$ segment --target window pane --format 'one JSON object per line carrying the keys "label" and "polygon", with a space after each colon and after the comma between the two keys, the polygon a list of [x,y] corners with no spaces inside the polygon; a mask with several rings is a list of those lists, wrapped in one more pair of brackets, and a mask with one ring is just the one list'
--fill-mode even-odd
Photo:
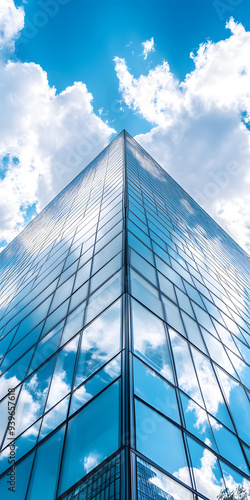
{"label": "window pane", "polygon": [[144,259],[137,253],[131,249],[130,255],[131,265],[144,276],[156,286],[157,286],[155,268],[152,266]]}
{"label": "window pane", "polygon": [[74,290],[76,290],[84,283],[89,279],[90,273],[91,264],[91,260],[88,261],[88,262],[77,271],[76,278],[74,285]]}
{"label": "window pane", "polygon": [[180,423],[178,407],[174,388],[172,387],[155,373],[144,365],[144,364],[134,357],[133,364],[135,394],[149,404],[172,419]]}
{"label": "window pane", "polygon": [[92,273],[94,273],[110,260],[113,257],[122,250],[122,233],[116,237],[94,256]]}
{"label": "window pane", "polygon": [[218,462],[216,457],[214,454],[194,440],[191,437],[187,436],[187,440],[188,442],[191,459],[196,485],[197,490],[211,500],[217,500],[220,493],[223,488],[224,490],[224,485]]}
{"label": "window pane", "polygon": [[93,376],[84,384],[74,391],[71,402],[70,414],[72,414],[101,391],[103,389],[119,376],[121,372],[121,358],[120,354],[101,369],[98,373]]}
{"label": "window pane", "polygon": [[[249,495],[249,491],[247,492],[250,488],[250,480],[245,477],[241,476],[242,475],[227,464],[220,460],[220,464],[222,469],[223,476],[227,487],[234,496],[230,498],[242,500],[248,500]],[[222,498],[218,500],[223,500]]]}
{"label": "window pane", "polygon": [[138,458],[137,459],[137,484],[138,492],[141,496],[140,498],[150,499],[183,500],[193,500],[193,496],[192,492],[187,489],[183,486],[175,481],[171,478],[146,462]]}
{"label": "window pane", "polygon": [[133,234],[128,231],[128,245],[136,250],[137,254],[138,253],[149,262],[152,264],[153,264],[153,256],[152,251],[139,240]]}
{"label": "window pane", "polygon": [[[140,452],[162,467],[168,472],[183,480],[186,484],[190,484],[190,479],[181,431],[173,424],[136,399],[135,401],[136,421],[136,447]],[[171,449],[171,453],[167,452]]]}
{"label": "window pane", "polygon": [[28,492],[27,500],[48,500],[54,500],[56,491],[57,481],[57,476],[59,471],[61,454],[63,443],[65,428],[62,428],[52,436],[42,445],[38,449],[35,460],[34,467],[32,472],[31,481]]}
{"label": "window pane", "polygon": [[122,253],[120,253],[100,269],[91,279],[90,293],[91,293],[96,289],[103,283],[111,276],[116,272],[118,271],[122,264]]}
{"label": "window pane", "polygon": [[42,424],[39,437],[39,440],[41,440],[45,437],[64,421],[66,419],[69,401],[69,396],[65,398],[45,415],[43,418]]}
{"label": "window pane", "polygon": [[232,429],[232,423],[218,384],[213,371],[210,360],[204,356],[195,349],[191,348],[200,384],[203,395],[207,409],[210,413],[227,426]]}
{"label": "window pane", "polygon": [[63,345],[78,332],[83,328],[83,323],[85,307],[86,307],[86,302],[84,302],[78,307],[70,314],[68,315],[63,332],[62,338],[61,341],[61,346]]}
{"label": "window pane", "polygon": [[55,360],[55,357],[54,357],[28,378],[23,385],[17,404],[16,411],[16,420],[17,424],[16,433],[17,435],[24,430],[40,417],[43,411],[51,375]]}
{"label": "window pane", "polygon": [[207,353],[199,328],[196,322],[189,316],[186,313],[182,312],[181,313],[186,330],[188,338],[193,344],[199,348],[204,352]]}
{"label": "window pane", "polygon": [[15,493],[8,489],[8,485],[7,481],[9,480],[9,476],[3,476],[0,481],[0,495],[1,499],[8,500],[13,500],[16,496],[20,500],[25,500],[26,493],[30,475],[34,455],[33,453],[30,455],[16,466],[15,475],[15,480],[16,484]]}
{"label": "window pane", "polygon": [[163,316],[162,309],[162,305],[159,299],[159,291],[132,269],[130,269],[131,285],[131,289],[132,295],[154,312],[161,317]]}
{"label": "window pane", "polygon": [[161,291],[166,295],[173,301],[176,302],[176,298],[173,284],[165,277],[160,273],[158,273],[159,282]]}
{"label": "window pane", "polygon": [[74,276],[73,276],[66,281],[58,288],[57,289],[54,295],[54,296],[51,307],[51,312],[55,309],[71,295],[74,280]]}
{"label": "window pane", "polygon": [[86,318],[85,323],[89,323],[93,319],[121,295],[121,270],[109,280],[90,296],[87,308]]}
{"label": "window pane", "polygon": [[31,364],[29,371],[30,373],[33,371],[41,364],[47,359],[57,350],[61,335],[62,331],[63,323],[61,323],[56,327],[44,337],[42,339],[37,345]]}
{"label": "window pane", "polygon": [[46,411],[56,404],[70,392],[72,383],[72,379],[74,368],[79,339],[79,334],[74,339],[67,343],[63,349],[59,351],[57,358],[55,367],[49,391],[48,400],[47,399]]}
{"label": "window pane", "polygon": [[199,404],[203,404],[203,403],[198,384],[197,379],[190,354],[187,342],[183,339],[175,332],[170,328],[170,335],[174,357],[177,374],[178,378],[179,387],[191,397],[196,400]]}
{"label": "window pane", "polygon": [[164,296],[162,297],[165,308],[166,317],[167,323],[180,333],[186,336],[182,321],[180,314],[179,308]]}
{"label": "window pane", "polygon": [[238,431],[239,436],[250,446],[250,429],[249,425],[250,417],[250,403],[242,386],[235,381],[224,372],[218,368],[217,370],[223,388],[226,394],[226,396],[232,415]]}
{"label": "window pane", "polygon": [[211,429],[206,411],[203,409],[187,396],[181,392],[180,392],[185,424],[187,430],[195,436],[217,452],[217,450]]}
{"label": "window pane", "polygon": [[87,327],[83,332],[80,350],[74,387],[76,387],[107,361],[120,351],[120,312],[121,302],[119,299],[115,304],[108,309]]}
{"label": "window pane", "polygon": [[218,448],[220,454],[230,462],[247,474],[250,474],[244,458],[243,453],[238,440],[235,435],[214,419],[210,416],[210,421],[212,426],[215,438]]}
{"label": "window pane", "polygon": [[[119,427],[119,382],[116,382],[102,393],[75,416],[70,420],[68,428],[61,475],[60,489],[59,494],[61,494],[83,477],[106,458],[119,448],[119,439],[118,435]],[[83,432],[84,429],[88,429],[88,432]]]}
{"label": "window pane", "polygon": [[173,378],[172,369],[169,352],[167,344],[166,333],[162,321],[153,314],[138,303],[132,299],[133,334],[133,350],[138,356],[144,360],[161,374],[172,382],[173,382]]}

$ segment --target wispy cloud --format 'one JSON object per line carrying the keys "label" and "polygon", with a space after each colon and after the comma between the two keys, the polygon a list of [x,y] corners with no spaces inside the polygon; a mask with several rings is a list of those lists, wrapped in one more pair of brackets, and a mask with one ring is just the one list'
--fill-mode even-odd
{"label": "wispy cloud", "polygon": [[154,42],[154,37],[153,37],[149,40],[144,41],[146,42],[142,42],[143,49],[143,53],[144,59],[145,61],[147,58],[149,53],[155,51]]}

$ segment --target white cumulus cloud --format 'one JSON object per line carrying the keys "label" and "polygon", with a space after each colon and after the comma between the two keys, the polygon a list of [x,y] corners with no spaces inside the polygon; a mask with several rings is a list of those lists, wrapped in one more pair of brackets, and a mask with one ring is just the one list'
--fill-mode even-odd
{"label": "white cumulus cloud", "polygon": [[154,42],[154,37],[151,37],[151,39],[147,40],[144,42],[142,42],[143,49],[143,53],[144,59],[145,61],[147,58],[149,53],[155,51]]}
{"label": "white cumulus cloud", "polygon": [[26,213],[28,208],[34,204],[38,212],[57,195],[107,144],[115,131],[97,115],[94,113],[92,103],[93,97],[83,82],[76,82],[59,93],[48,82],[47,74],[39,64],[18,62],[9,60],[6,62],[5,48],[8,53],[23,26],[24,13],[22,8],[17,8],[12,0],[3,0],[0,7],[0,42],[3,48],[2,56],[0,60],[0,94],[1,110],[0,133],[0,241],[10,242],[27,223]]}
{"label": "white cumulus cloud", "polygon": [[7,47],[10,49],[14,49],[14,40],[18,37],[19,33],[24,26],[24,11],[22,6],[16,7],[13,0],[1,0],[0,7],[0,51]]}
{"label": "white cumulus cloud", "polygon": [[250,45],[250,32],[245,31],[243,26],[231,19],[226,26],[231,32],[230,37],[217,43],[209,42],[201,44],[196,54],[191,54],[195,67],[193,71],[187,75],[181,83],[170,70],[169,64],[165,61],[149,71],[148,75],[135,78],[128,69],[125,60],[115,57],[115,66],[123,99],[128,106],[152,124],[151,132],[135,137],[139,142],[198,203],[243,247],[249,250],[250,232],[249,216],[250,150],[250,61],[249,57]]}

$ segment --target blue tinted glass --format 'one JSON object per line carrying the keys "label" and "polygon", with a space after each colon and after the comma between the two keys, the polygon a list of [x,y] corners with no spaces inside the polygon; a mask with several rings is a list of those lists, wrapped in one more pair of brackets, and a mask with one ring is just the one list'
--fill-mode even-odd
{"label": "blue tinted glass", "polygon": [[93,319],[121,295],[121,271],[115,275],[110,279],[95,292],[90,296],[87,308],[85,323],[89,323]]}
{"label": "blue tinted glass", "polygon": [[74,391],[71,402],[70,414],[72,414],[76,411],[82,406],[96,395],[108,385],[120,375],[121,369],[121,357],[122,356],[118,355],[106,365],[93,376],[84,384]]}
{"label": "blue tinted glass", "polygon": [[38,371],[33,373],[24,383],[17,403],[16,412],[16,418],[17,426],[16,431],[17,435],[27,428],[29,426],[42,414],[45,402],[53,367],[56,358],[52,358],[51,360],[41,367]]}
{"label": "blue tinted glass", "polygon": [[77,291],[73,293],[71,297],[70,304],[69,312],[71,312],[83,302],[86,298],[88,293],[89,283],[89,282],[84,283],[81,287],[77,289]]}
{"label": "blue tinted glass", "polygon": [[190,301],[187,295],[180,290],[180,289],[176,287],[175,289],[178,301],[180,307],[191,316],[194,318],[194,314],[192,309]]}
{"label": "blue tinted glass", "polygon": [[24,336],[34,328],[45,318],[48,311],[52,296],[46,300],[30,314],[22,321],[15,336],[13,343],[13,345],[20,341]]}
{"label": "blue tinted glass", "polygon": [[137,238],[131,233],[128,230],[128,245],[136,250],[136,252],[142,256],[145,259],[152,264],[153,264],[153,255],[151,250],[146,246]]}
{"label": "blue tinted glass", "polygon": [[105,265],[91,278],[90,293],[91,293],[116,272],[118,271],[122,264],[122,253],[120,253]]}
{"label": "blue tinted glass", "polygon": [[144,304],[150,309],[158,315],[162,317],[162,305],[159,299],[159,291],[137,273],[131,269],[130,272],[131,279],[130,284],[131,282],[131,287],[132,295]]}
{"label": "blue tinted glass", "polygon": [[108,309],[87,327],[83,332],[78,362],[74,387],[76,387],[107,361],[120,351],[120,309],[121,305],[120,300]]}
{"label": "blue tinted glass", "polygon": [[207,353],[204,342],[201,335],[199,328],[196,322],[189,316],[186,313],[182,312],[181,315],[184,323],[188,338],[193,344],[199,348],[204,352]]}
{"label": "blue tinted glass", "polygon": [[210,420],[214,435],[220,454],[229,461],[237,467],[247,474],[250,474],[241,448],[238,440],[235,435],[214,419],[210,416]]}
{"label": "blue tinted glass", "polygon": [[0,457],[0,473],[8,469],[10,465],[9,458],[10,458],[11,450],[15,450],[14,454],[15,456],[15,462],[21,458],[29,451],[35,446],[37,439],[39,431],[40,425],[40,421],[38,421],[18,438],[13,442],[9,442],[9,446],[2,451]]}
{"label": "blue tinted glass", "polygon": [[227,409],[219,386],[214,373],[210,360],[197,351],[196,349],[192,348],[192,352],[201,388],[202,392],[205,402],[207,410],[214,416],[219,420],[232,429],[232,423]]}
{"label": "blue tinted glass", "polygon": [[185,337],[185,332],[181,317],[179,308],[169,300],[165,297],[163,295],[163,301],[165,308],[166,320],[168,324],[180,333],[182,333]]}
{"label": "blue tinted glass", "polygon": [[44,416],[42,422],[41,430],[40,431],[39,440],[43,439],[45,437],[65,420],[67,416],[68,407],[69,403],[69,396],[65,398],[47,413]]}
{"label": "blue tinted glass", "polygon": [[71,388],[76,355],[78,346],[79,338],[78,334],[74,339],[67,343],[63,349],[59,351],[57,358],[55,367],[49,391],[48,398],[46,406],[46,410],[50,409],[50,408],[56,404],[70,392]]}
{"label": "blue tinted glass", "polygon": [[92,273],[94,273],[110,260],[113,257],[122,250],[122,234],[120,234],[116,237],[109,243],[99,252],[94,256]]}
{"label": "blue tinted glass", "polygon": [[42,336],[44,336],[54,328],[58,323],[62,321],[62,319],[66,316],[68,308],[69,303],[69,299],[68,299],[61,305],[51,314],[48,316],[45,322],[44,329],[42,333]]}
{"label": "blue tinted glass", "polygon": [[193,302],[192,303],[197,320],[203,327],[209,331],[209,332],[214,333],[215,329],[213,325],[210,317],[207,312],[206,312],[200,307]]}
{"label": "blue tinted glass", "polygon": [[[226,371],[233,375],[237,377],[234,370],[229,358],[221,342],[214,337],[210,334],[204,329],[203,330],[203,336],[210,354],[211,358],[221,365]],[[240,364],[240,359],[239,362]]]}
{"label": "blue tinted glass", "polygon": [[217,370],[219,375],[220,380],[226,394],[228,404],[232,414],[234,421],[236,425],[239,436],[250,446],[250,429],[249,425],[250,417],[250,403],[242,386],[235,381],[231,378],[224,372],[218,368]]}
{"label": "blue tinted glass", "polygon": [[83,325],[84,315],[86,305],[86,301],[78,307],[70,314],[68,315],[63,332],[61,341],[61,345],[63,345],[78,332],[82,329]]}
{"label": "blue tinted glass", "polygon": [[[119,447],[119,440],[118,436],[119,424],[119,383],[116,382],[90,403],[74,417],[70,420],[67,432],[66,444],[64,452],[64,457],[62,467],[59,493],[62,493],[79,480],[110,455]],[[83,429],[88,429],[88,432],[83,432]]]}
{"label": "blue tinted glass", "polygon": [[144,365],[144,364],[134,357],[133,363],[134,377],[134,382],[135,394],[149,404],[170,418],[180,423],[178,407],[174,388],[172,387],[155,373]]}
{"label": "blue tinted glass", "polygon": [[203,494],[208,498],[212,500],[217,500],[220,493],[224,488],[224,483],[216,456],[210,451],[188,436],[187,439],[190,453],[191,457],[192,467],[196,485],[197,490]]}
{"label": "blue tinted glass", "polygon": [[156,286],[157,286],[156,275],[155,268],[152,266],[144,259],[138,254],[132,250],[131,249],[130,255],[131,265],[144,276]]}
{"label": "blue tinted glass", "polygon": [[[34,454],[31,454],[24,460],[18,464],[15,468],[15,477],[11,475],[3,476],[0,480],[0,497],[5,500],[13,500],[16,496],[20,500],[25,500],[27,488],[29,480]],[[15,486],[14,493],[11,489],[13,486],[13,482],[15,482]],[[12,481],[9,483],[6,481]]]}
{"label": "blue tinted glass", "polygon": [[61,323],[56,327],[44,337],[41,340],[37,345],[30,367],[29,372],[30,374],[34,370],[47,359],[57,350],[61,335],[63,326],[63,323]]}
{"label": "blue tinted glass", "polygon": [[182,290],[185,292],[182,281],[181,277],[168,265],[160,259],[156,258],[156,263],[157,267],[161,273],[176,285]]}
{"label": "blue tinted glass", "polygon": [[193,364],[190,354],[187,342],[183,339],[175,332],[170,328],[170,335],[174,358],[177,374],[178,379],[179,387],[197,402],[202,405],[203,403]]}
{"label": "blue tinted glass", "polygon": [[174,290],[174,287],[172,283],[160,273],[158,273],[159,282],[161,291],[166,295],[173,301],[176,302],[176,298]]}
{"label": "blue tinted glass", "polygon": [[225,482],[233,500],[238,498],[244,500],[248,500],[250,485],[250,480],[243,476],[237,471],[231,467],[222,460],[220,460],[220,464]]}
{"label": "blue tinted glass", "polygon": [[51,312],[55,309],[70,296],[72,289],[74,280],[74,276],[72,276],[59,287],[57,289],[54,295],[54,297],[51,306]]}
{"label": "blue tinted glass", "polygon": [[180,393],[184,417],[185,424],[188,431],[193,434],[202,441],[208,446],[212,448],[217,452],[218,451],[216,447],[214,439],[210,426],[207,414],[205,410],[204,410],[192,400],[182,393]]}
{"label": "blue tinted glass", "polygon": [[54,500],[56,491],[58,470],[59,471],[61,453],[62,449],[65,429],[62,428],[52,436],[42,445],[38,448],[35,460],[28,492],[27,500],[50,500]]}
{"label": "blue tinted glass", "polygon": [[18,327],[16,327],[8,334],[3,338],[1,339],[0,344],[0,358],[3,356],[9,347],[16,331]]}
{"label": "blue tinted glass", "polygon": [[138,458],[137,459],[137,478],[138,498],[143,499],[152,499],[181,500],[193,500],[193,496],[192,492],[165,474],[155,468],[148,463]]}
{"label": "blue tinted glass", "polygon": [[[135,399],[136,423],[136,446],[139,451],[146,456],[175,476],[183,479],[186,484],[190,484],[190,481],[186,456],[181,431],[174,425],[144,404]],[[171,449],[171,454],[166,451]]]}
{"label": "blue tinted glass", "polygon": [[91,264],[91,260],[88,261],[88,262],[77,271],[76,278],[74,285],[74,290],[76,290],[84,283],[89,279],[90,273]]}
{"label": "blue tinted glass", "polygon": [[62,273],[59,280],[58,285],[60,285],[66,281],[69,277],[75,273],[77,269],[78,261],[77,261],[71,265],[71,266],[67,268],[67,270]]}
{"label": "blue tinted glass", "polygon": [[23,356],[6,372],[1,376],[0,381],[0,398],[4,397],[7,392],[8,392],[8,388],[12,387],[12,388],[19,384],[24,378],[27,371],[27,368],[31,359],[32,355],[34,351],[34,348],[32,348]]}
{"label": "blue tinted glass", "polygon": [[167,344],[166,333],[162,321],[153,314],[138,303],[132,299],[133,334],[133,349],[136,354],[144,360],[166,378],[173,382],[173,375],[169,352]]}

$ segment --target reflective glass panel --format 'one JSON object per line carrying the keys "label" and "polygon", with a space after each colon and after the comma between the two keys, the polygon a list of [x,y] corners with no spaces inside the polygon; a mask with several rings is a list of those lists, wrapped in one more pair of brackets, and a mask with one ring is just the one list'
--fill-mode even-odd
{"label": "reflective glass panel", "polygon": [[[140,452],[170,473],[183,480],[186,484],[190,484],[190,480],[186,457],[181,431],[173,424],[150,408],[146,405],[135,399],[136,425],[136,447]],[[167,452],[171,449],[171,453]]]}
{"label": "reflective glass panel", "polygon": [[156,409],[170,418],[180,423],[178,407],[174,388],[141,362],[136,358],[134,357],[133,363],[134,377],[134,382],[135,394]]}
{"label": "reflective glass panel", "polygon": [[173,382],[173,375],[169,352],[167,344],[166,333],[162,321],[157,317],[134,300],[132,300],[133,333],[133,348],[135,353],[144,360],[163,376],[172,382]]}
{"label": "reflective glass panel", "polygon": [[115,451],[119,446],[118,429],[119,431],[119,382],[116,382],[90,403],[74,417],[70,420],[67,432],[66,443],[62,467],[59,493],[62,493],[84,476]]}
{"label": "reflective glass panel", "polygon": [[121,310],[120,312],[121,303],[119,299],[115,304],[108,309],[95,320],[83,331],[79,356],[74,387],[76,387],[87,378],[103,364],[120,351],[120,318]]}

